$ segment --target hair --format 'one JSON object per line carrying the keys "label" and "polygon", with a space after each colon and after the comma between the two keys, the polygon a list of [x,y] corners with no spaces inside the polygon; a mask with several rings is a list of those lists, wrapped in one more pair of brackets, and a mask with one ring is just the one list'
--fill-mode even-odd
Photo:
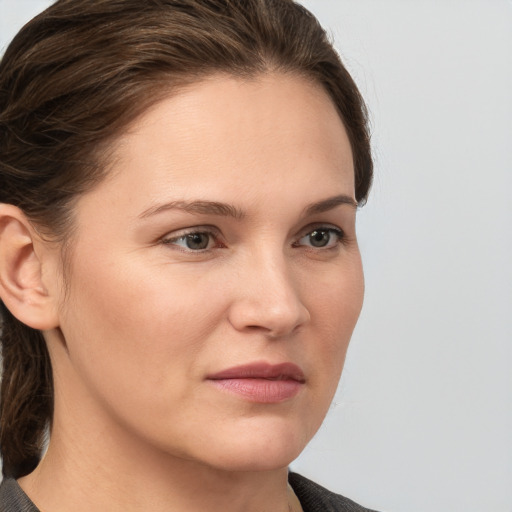
{"label": "hair", "polygon": [[[214,73],[225,73],[241,77],[253,77],[268,72],[295,73],[323,86],[336,106],[350,140],[354,162],[356,199],[360,205],[365,203],[372,180],[373,170],[367,114],[362,97],[323,29],[311,13],[291,0],[60,0],[23,27],[6,50],[0,65],[0,202],[17,206],[42,233],[62,242],[68,239],[73,225],[73,200],[99,183],[107,171],[108,150],[116,136],[149,107],[186,84],[194,83]],[[53,412],[53,388],[51,363],[42,333],[20,323],[0,301],[1,318],[2,378],[0,404],[0,448],[5,476],[18,478],[31,472],[40,460],[46,430],[51,423]]]}

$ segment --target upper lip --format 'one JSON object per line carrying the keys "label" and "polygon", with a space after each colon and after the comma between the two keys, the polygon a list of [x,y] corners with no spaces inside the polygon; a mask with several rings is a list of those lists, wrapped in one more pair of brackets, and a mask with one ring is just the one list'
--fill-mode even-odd
{"label": "upper lip", "polygon": [[299,382],[305,382],[305,377],[301,368],[296,364],[288,362],[277,364],[272,364],[264,362],[255,362],[226,369],[214,374],[208,375],[208,380],[239,379],[258,379],[281,380],[295,380]]}

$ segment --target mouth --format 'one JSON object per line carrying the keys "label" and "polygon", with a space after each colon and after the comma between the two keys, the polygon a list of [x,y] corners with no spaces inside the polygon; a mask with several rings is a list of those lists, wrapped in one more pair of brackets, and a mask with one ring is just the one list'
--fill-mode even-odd
{"label": "mouth", "polygon": [[226,369],[208,376],[207,380],[220,390],[236,395],[251,402],[260,403],[281,403],[294,397],[300,392],[306,382],[304,374],[300,367],[292,363],[283,363],[275,365],[259,362]]}

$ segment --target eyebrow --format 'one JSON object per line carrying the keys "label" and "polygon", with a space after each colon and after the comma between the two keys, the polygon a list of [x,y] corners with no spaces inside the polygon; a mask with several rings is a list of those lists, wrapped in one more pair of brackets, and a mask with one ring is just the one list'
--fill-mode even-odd
{"label": "eyebrow", "polygon": [[146,218],[165,211],[177,209],[187,212],[206,215],[214,215],[232,217],[238,220],[245,218],[245,213],[241,210],[229,204],[211,201],[205,201],[199,200],[190,202],[184,201],[173,201],[160,205],[149,208],[139,215],[140,218]]}
{"label": "eyebrow", "polygon": [[341,194],[312,204],[306,207],[304,211],[305,215],[311,215],[325,212],[333,209],[341,205],[347,205],[357,210],[358,204],[356,200],[350,196]]}
{"label": "eyebrow", "polygon": [[[173,201],[163,204],[154,206],[146,210],[139,215],[139,218],[144,219],[162,212],[173,210],[180,210],[191,213],[206,215],[212,215],[230,217],[240,220],[246,218],[246,213],[240,209],[230,204],[212,201],[196,200],[198,201]],[[341,205],[347,205],[355,209],[358,205],[355,199],[347,195],[338,195],[309,205],[303,210],[306,216],[325,212],[333,209]]]}

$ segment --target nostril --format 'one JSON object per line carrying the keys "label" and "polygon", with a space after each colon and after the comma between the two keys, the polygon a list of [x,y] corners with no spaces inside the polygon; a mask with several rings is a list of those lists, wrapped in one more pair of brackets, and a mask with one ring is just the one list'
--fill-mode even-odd
{"label": "nostril", "polygon": [[301,303],[299,307],[295,307],[287,309],[279,309],[265,307],[254,302],[245,301],[233,305],[229,313],[229,320],[235,329],[247,333],[259,333],[269,338],[275,339],[297,333],[310,318],[309,311]]}

